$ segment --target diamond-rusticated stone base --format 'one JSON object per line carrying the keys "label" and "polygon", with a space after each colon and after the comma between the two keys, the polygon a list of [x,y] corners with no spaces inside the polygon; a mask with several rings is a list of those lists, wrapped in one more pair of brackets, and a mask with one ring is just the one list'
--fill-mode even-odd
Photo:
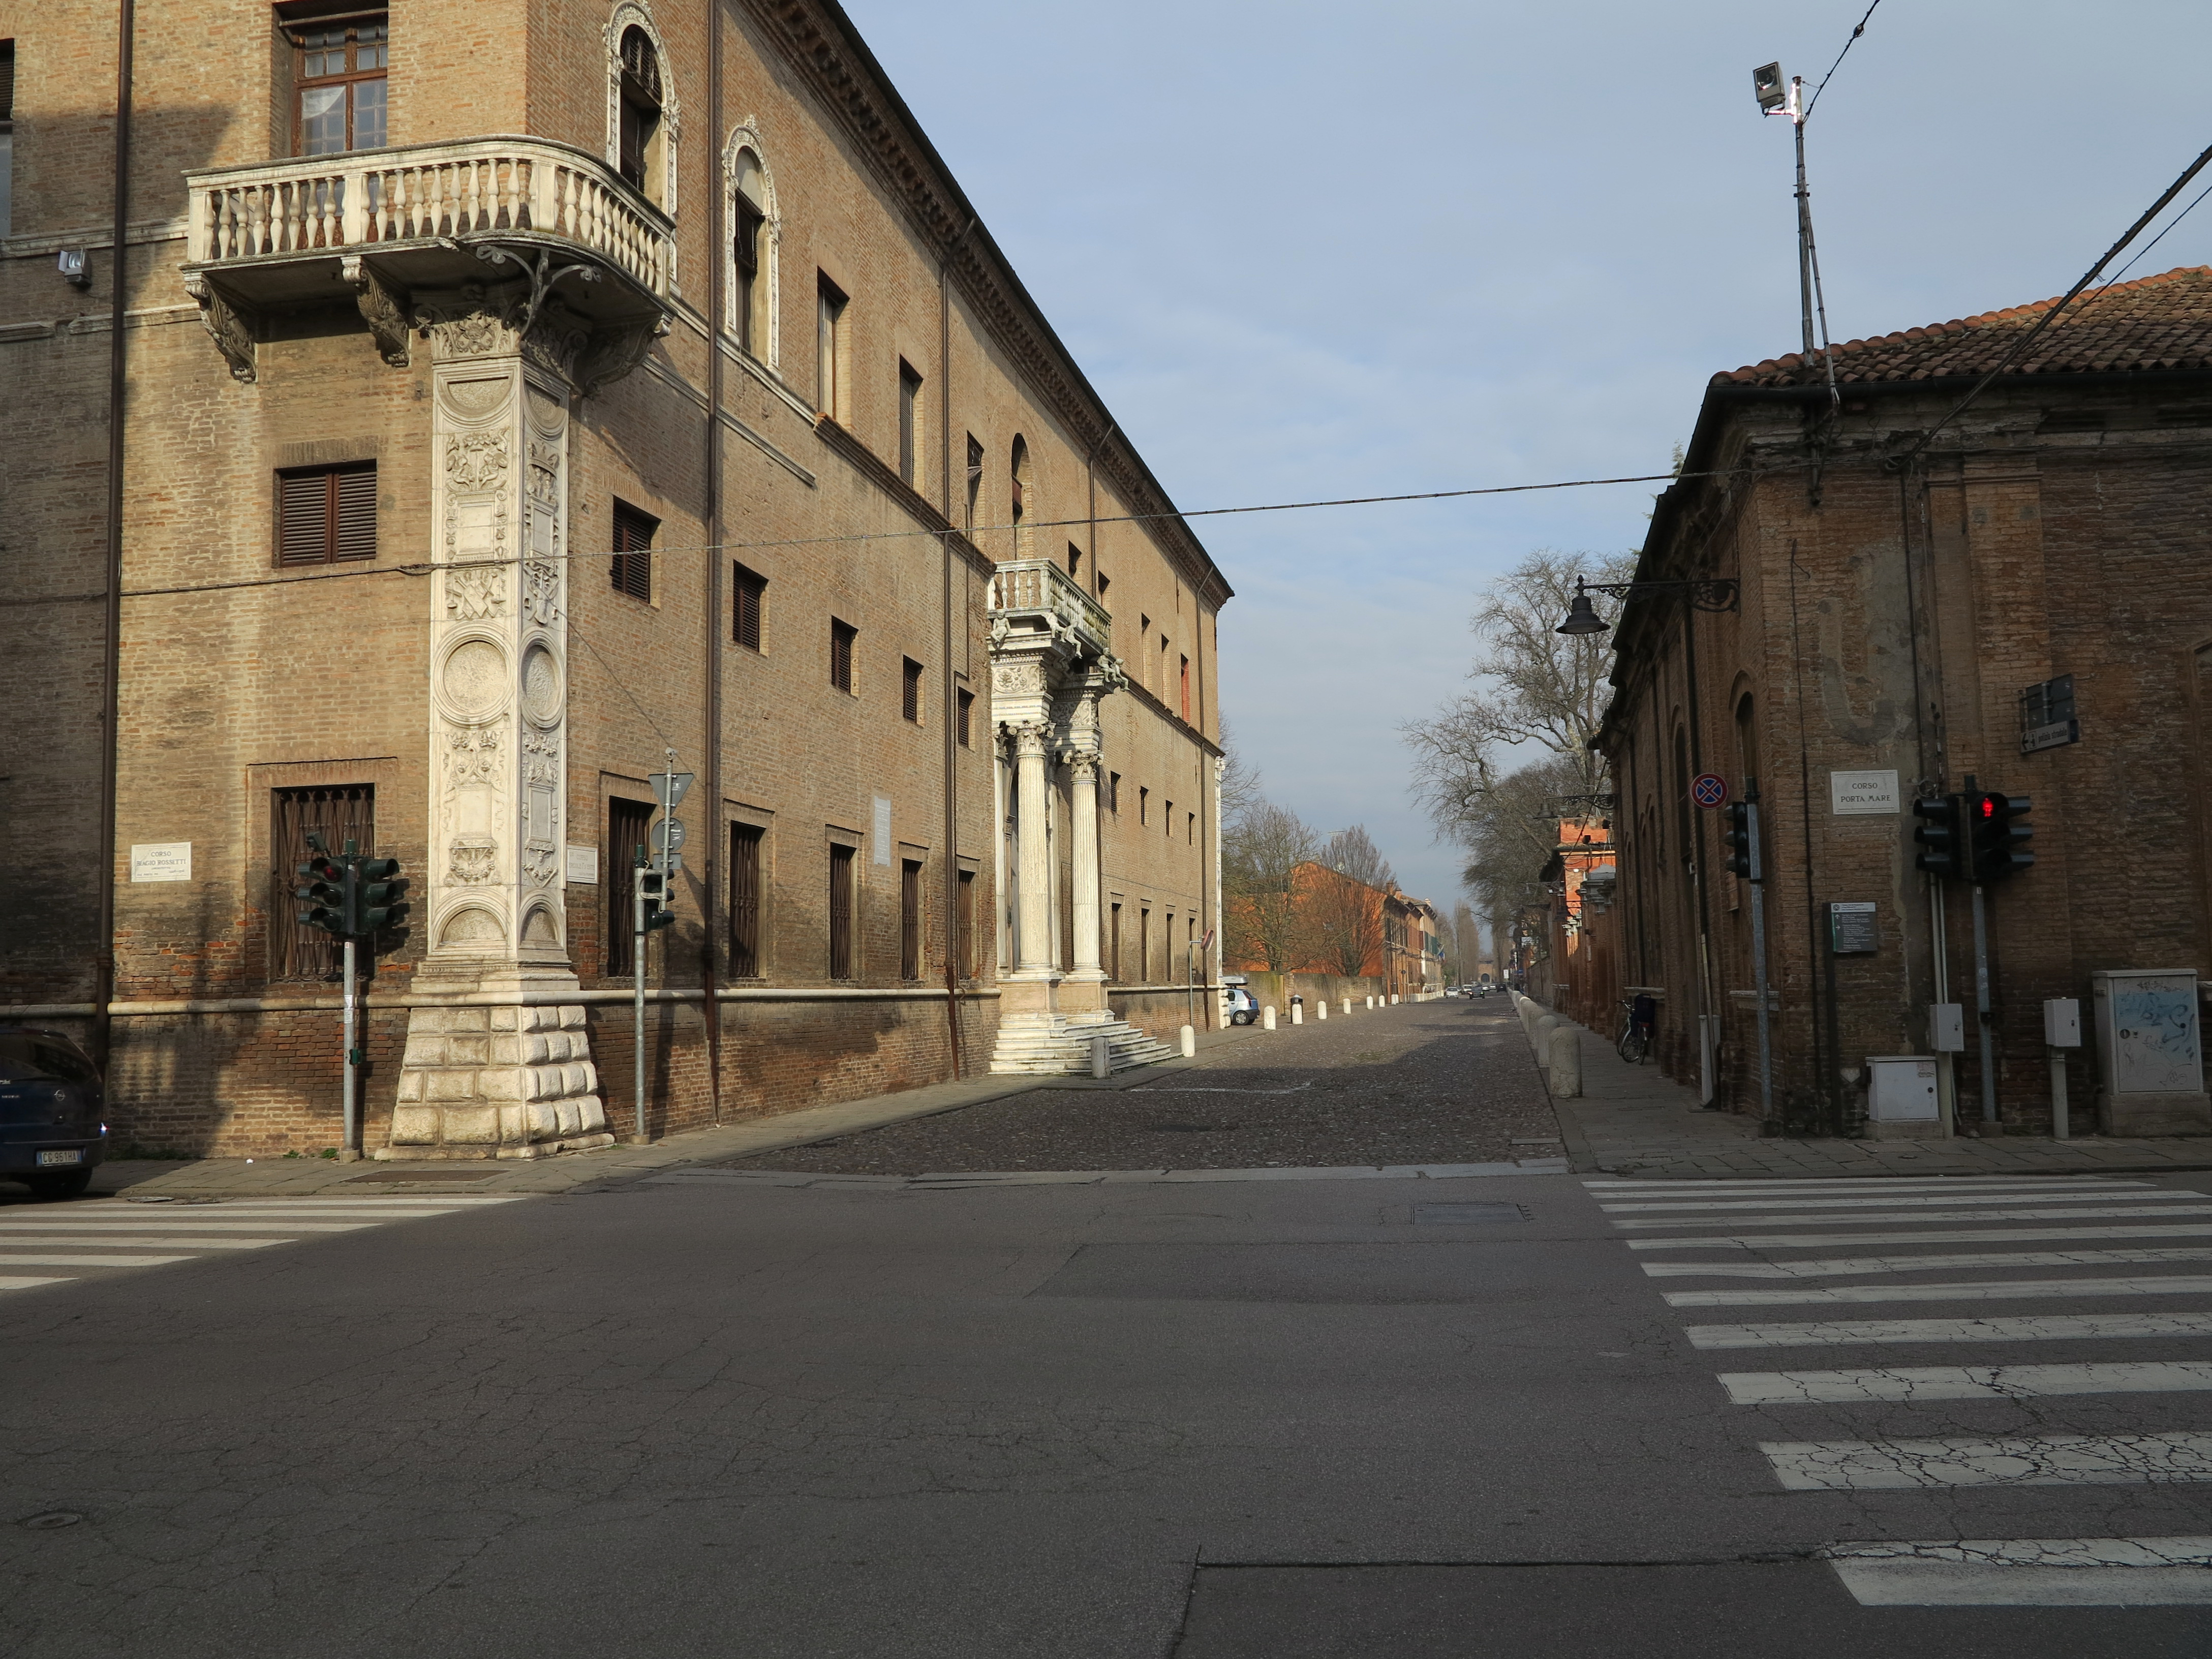
{"label": "diamond-rusticated stone base", "polygon": [[419,1006],[412,1009],[388,1146],[376,1152],[379,1159],[528,1158],[614,1144],[606,1125],[581,1005]]}

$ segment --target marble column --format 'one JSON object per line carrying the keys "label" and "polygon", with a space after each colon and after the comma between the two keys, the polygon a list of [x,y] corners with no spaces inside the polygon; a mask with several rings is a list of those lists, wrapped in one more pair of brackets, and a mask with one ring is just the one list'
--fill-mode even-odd
{"label": "marble column", "polygon": [[1101,905],[1097,804],[1098,757],[1079,750],[1069,757],[1071,836],[1073,879],[1071,980],[1103,982],[1104,977],[1101,964]]}
{"label": "marble column", "polygon": [[1017,765],[1017,840],[1018,927],[1016,974],[1027,978],[1048,979],[1055,973],[1051,954],[1052,871],[1047,839],[1047,729],[1040,724],[1025,723],[1012,729]]}

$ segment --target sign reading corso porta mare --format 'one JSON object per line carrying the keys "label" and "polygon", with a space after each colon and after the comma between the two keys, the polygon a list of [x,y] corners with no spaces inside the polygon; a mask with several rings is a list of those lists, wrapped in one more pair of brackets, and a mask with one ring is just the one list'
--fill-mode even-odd
{"label": "sign reading corso porta mare", "polygon": [[1832,811],[1834,815],[1896,815],[1901,811],[1898,771],[1889,770],[1837,770],[1831,773]]}

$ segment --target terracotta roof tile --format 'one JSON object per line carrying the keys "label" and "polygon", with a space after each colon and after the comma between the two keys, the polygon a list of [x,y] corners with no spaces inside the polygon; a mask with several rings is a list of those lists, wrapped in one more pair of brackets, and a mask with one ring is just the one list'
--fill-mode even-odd
{"label": "terracotta roof tile", "polygon": [[[2089,293],[2059,316],[2008,373],[2078,373],[2212,368],[2212,266],[2184,267]],[[1839,383],[1895,383],[1984,374],[1996,366],[2033,324],[2057,302],[2057,298],[1834,346],[1835,367]],[[1713,376],[1713,386],[1779,387],[1825,383],[1820,357],[1794,353]]]}

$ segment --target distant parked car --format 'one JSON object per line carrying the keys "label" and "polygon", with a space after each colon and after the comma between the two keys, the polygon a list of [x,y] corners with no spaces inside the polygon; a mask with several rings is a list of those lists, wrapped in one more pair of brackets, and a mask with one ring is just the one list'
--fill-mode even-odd
{"label": "distant parked car", "polygon": [[0,1026],[0,1176],[26,1183],[38,1198],[64,1199],[83,1194],[105,1152],[104,1092],[99,1071],[87,1054],[66,1033],[34,1027]]}
{"label": "distant parked car", "polygon": [[1250,992],[1242,985],[1231,985],[1226,991],[1230,1024],[1237,1025],[1251,1024],[1258,1017],[1258,1005]]}

